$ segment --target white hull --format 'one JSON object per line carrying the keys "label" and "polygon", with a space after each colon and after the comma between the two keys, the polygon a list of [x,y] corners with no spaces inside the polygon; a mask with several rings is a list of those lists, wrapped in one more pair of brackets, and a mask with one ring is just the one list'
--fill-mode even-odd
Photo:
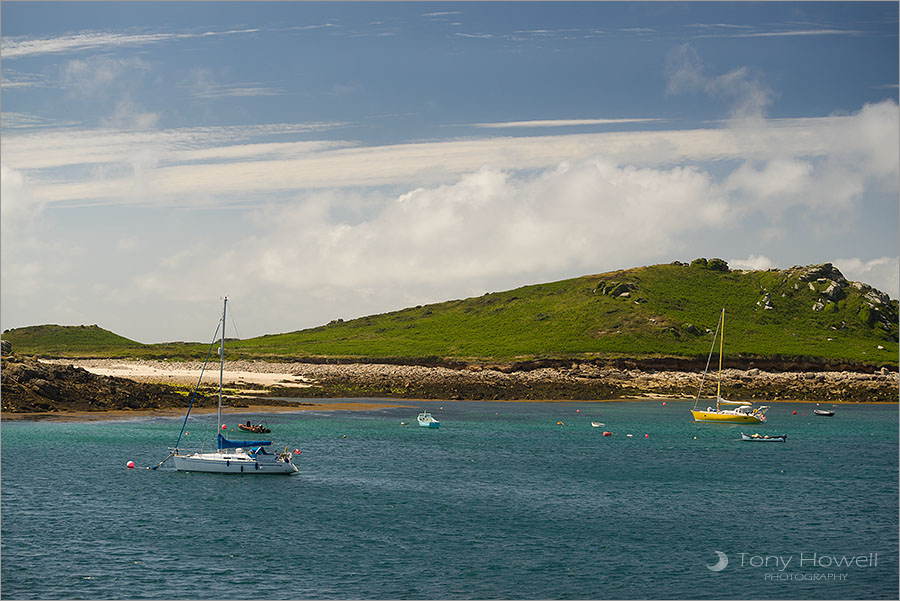
{"label": "white hull", "polygon": [[224,453],[203,453],[177,454],[173,456],[175,468],[179,471],[212,473],[260,475],[271,474],[292,474],[298,472],[297,467],[292,463],[291,454],[287,454],[287,462],[274,455],[268,455],[252,457],[242,452],[226,452]]}
{"label": "white hull", "polygon": [[440,428],[440,422],[434,418],[429,412],[424,412],[419,414],[417,418],[418,425],[422,427],[435,428]]}

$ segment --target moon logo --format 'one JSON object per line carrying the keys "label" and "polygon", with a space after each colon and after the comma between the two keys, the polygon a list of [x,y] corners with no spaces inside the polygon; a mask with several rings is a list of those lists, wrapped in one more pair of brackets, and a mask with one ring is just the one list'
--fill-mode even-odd
{"label": "moon logo", "polygon": [[723,570],[727,567],[728,563],[728,558],[726,554],[720,551],[714,551],[718,557],[717,563],[713,565],[707,565],[707,568],[712,571],[718,572]]}

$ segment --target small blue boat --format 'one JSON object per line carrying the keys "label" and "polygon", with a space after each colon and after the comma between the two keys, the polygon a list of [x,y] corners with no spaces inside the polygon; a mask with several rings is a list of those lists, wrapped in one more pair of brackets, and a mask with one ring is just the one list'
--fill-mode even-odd
{"label": "small blue boat", "polygon": [[431,428],[439,428],[441,423],[437,420],[428,412],[424,411],[418,415],[417,420],[419,426]]}

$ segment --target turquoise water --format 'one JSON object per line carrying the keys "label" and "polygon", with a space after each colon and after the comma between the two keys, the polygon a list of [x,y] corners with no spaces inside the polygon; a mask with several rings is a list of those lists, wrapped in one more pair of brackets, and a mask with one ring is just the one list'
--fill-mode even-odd
{"label": "turquoise water", "polygon": [[[837,406],[834,418],[812,417],[813,404],[775,404],[763,432],[788,433],[787,443],[741,443],[739,426],[692,423],[688,403],[669,401],[666,406],[656,402],[564,403],[422,402],[443,424],[436,430],[400,425],[401,420],[414,422],[417,409],[266,415],[274,440],[302,450],[297,477],[249,477],[178,473],[168,468],[126,470],[129,459],[141,468],[160,462],[182,426],[177,418],[92,423],[2,422],[2,599],[170,599],[347,598],[384,599],[581,599],[898,598],[898,406]],[[191,419],[189,439],[212,440],[215,416]],[[726,554],[729,566],[718,572],[706,568],[717,560],[716,550]],[[591,419],[607,423],[606,428],[590,428]]]}

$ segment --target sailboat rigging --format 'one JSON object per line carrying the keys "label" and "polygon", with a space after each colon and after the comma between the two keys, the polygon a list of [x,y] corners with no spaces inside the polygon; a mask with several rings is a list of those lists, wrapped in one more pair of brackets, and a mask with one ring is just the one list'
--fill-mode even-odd
{"label": "sailboat rigging", "polygon": [[[167,458],[172,457],[177,471],[241,474],[291,474],[299,472],[293,461],[293,452],[274,453],[267,451],[265,447],[272,445],[272,441],[228,440],[221,434],[222,426],[222,406],[225,339],[225,324],[228,298],[225,296],[220,327],[221,334],[219,352],[220,365],[217,418],[217,447],[214,452],[186,451],[178,447],[193,403],[193,397],[175,447]],[[209,354],[201,372],[200,380],[209,358]],[[195,386],[194,396],[198,393]],[[158,468],[164,461],[152,469]]]}
{"label": "sailboat rigging", "polygon": [[[721,393],[721,376],[723,360],[725,309],[723,309],[713,338],[713,342],[695,402],[691,412],[695,421],[726,423],[740,423],[761,424],[766,422],[765,412],[769,409],[768,405],[753,409],[751,402],[743,401],[729,401],[722,398]],[[718,368],[716,405],[714,410],[710,405],[704,410],[698,410],[697,406],[701,395],[705,378],[708,371],[712,355],[715,349],[716,339],[719,339],[719,364]],[[723,408],[723,406],[737,406],[732,409]]]}

